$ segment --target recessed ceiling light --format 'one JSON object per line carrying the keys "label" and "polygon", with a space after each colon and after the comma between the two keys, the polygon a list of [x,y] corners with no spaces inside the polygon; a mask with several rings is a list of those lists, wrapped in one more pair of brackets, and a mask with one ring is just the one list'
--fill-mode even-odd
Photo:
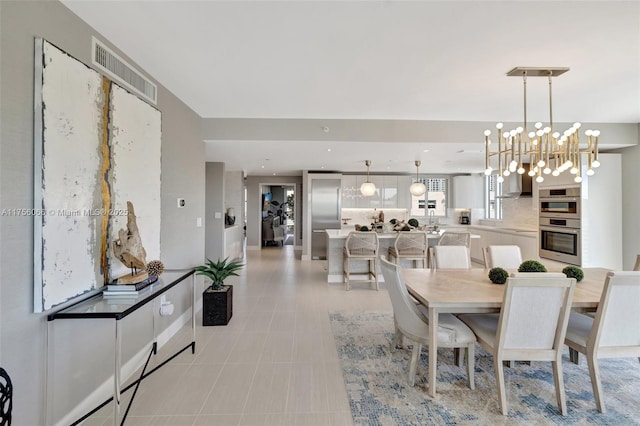
{"label": "recessed ceiling light", "polygon": [[263,169],[266,167],[263,165],[261,165],[261,168]]}
{"label": "recessed ceiling light", "polygon": [[276,174],[274,171],[273,175],[275,176]]}
{"label": "recessed ceiling light", "polygon": [[321,169],[324,169],[325,167],[326,166],[321,166]]}
{"label": "recessed ceiling light", "polygon": [[430,151],[428,149],[424,149],[423,152],[425,152],[425,153]]}
{"label": "recessed ceiling light", "polygon": [[333,150],[330,148],[328,148],[327,151],[330,152]]}
{"label": "recessed ceiling light", "polygon": [[328,133],[330,130],[330,128],[326,126],[323,126],[322,128],[323,132]]}

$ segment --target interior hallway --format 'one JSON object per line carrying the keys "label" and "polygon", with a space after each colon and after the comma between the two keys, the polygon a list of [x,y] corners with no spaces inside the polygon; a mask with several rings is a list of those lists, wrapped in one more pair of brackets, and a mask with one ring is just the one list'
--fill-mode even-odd
{"label": "interior hallway", "polygon": [[[246,266],[239,277],[231,277],[228,282],[234,285],[233,316],[228,326],[202,327],[200,314],[197,318],[196,355],[188,350],[146,379],[141,386],[126,421],[126,425],[353,425],[351,413],[328,315],[330,311],[393,310],[383,284],[379,292],[371,289],[368,283],[352,284],[351,292],[345,292],[343,284],[326,284],[326,261],[300,262],[300,252],[288,245],[283,247],[267,247],[257,251],[248,251]],[[170,354],[190,341],[191,331],[189,324],[160,351],[157,359],[162,360],[164,354]],[[86,421],[84,425],[111,425],[112,408],[108,405]],[[123,398],[127,404],[131,390]]]}

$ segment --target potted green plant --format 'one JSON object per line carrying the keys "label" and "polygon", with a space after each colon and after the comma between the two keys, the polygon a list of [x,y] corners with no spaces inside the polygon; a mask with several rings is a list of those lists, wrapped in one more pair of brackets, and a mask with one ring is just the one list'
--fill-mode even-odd
{"label": "potted green plant", "polygon": [[526,261],[522,262],[518,269],[518,272],[547,272],[547,270],[545,266],[541,263],[535,260],[524,260]]}
{"label": "potted green plant", "polygon": [[584,272],[579,267],[570,265],[571,266],[567,266],[561,271],[569,278],[575,278],[577,282],[581,282],[583,280],[584,276]]}
{"label": "potted green plant", "polygon": [[232,312],[233,286],[224,284],[225,279],[231,276],[238,276],[237,271],[245,265],[237,261],[230,261],[226,258],[215,262],[207,258],[207,263],[195,268],[197,275],[202,275],[208,277],[211,281],[211,285],[204,290],[203,295],[203,326],[216,325],[227,325],[232,316]]}
{"label": "potted green plant", "polygon": [[509,276],[509,272],[504,269],[500,267],[495,267],[491,269],[490,270],[488,276],[492,283],[497,284],[505,284]]}

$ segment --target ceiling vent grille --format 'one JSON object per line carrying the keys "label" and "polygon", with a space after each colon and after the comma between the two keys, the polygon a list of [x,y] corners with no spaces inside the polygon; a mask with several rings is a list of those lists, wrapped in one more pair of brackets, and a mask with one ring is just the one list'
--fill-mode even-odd
{"label": "ceiling vent grille", "polygon": [[92,39],[92,63],[106,74],[155,105],[157,102],[157,86],[144,76],[132,66],[120,58],[120,57],[94,37]]}

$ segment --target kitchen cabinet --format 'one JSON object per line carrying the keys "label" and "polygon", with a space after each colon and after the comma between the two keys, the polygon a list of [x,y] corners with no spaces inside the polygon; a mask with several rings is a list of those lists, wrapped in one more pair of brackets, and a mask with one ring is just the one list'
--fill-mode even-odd
{"label": "kitchen cabinet", "polygon": [[621,242],[623,238],[622,221],[622,192],[621,153],[600,153],[599,158],[601,165],[592,176],[586,176],[586,165],[582,164],[582,183],[577,183],[573,180],[575,176],[565,172],[556,177],[546,176],[543,182],[537,185],[537,189],[545,188],[558,189],[562,188],[579,187],[581,192],[580,203],[580,227],[581,267],[603,267],[615,270],[622,269],[623,250]]}
{"label": "kitchen cabinet", "polygon": [[357,186],[356,175],[342,175],[341,196],[342,208],[356,208],[357,206],[356,201],[359,195],[360,195],[359,186]]}
{"label": "kitchen cabinet", "polygon": [[453,196],[453,208],[462,208],[466,209],[479,208],[483,208],[484,204],[483,193],[484,195],[484,178],[480,175],[470,175],[466,176],[455,176],[452,178]]}
{"label": "kitchen cabinet", "polygon": [[472,261],[484,263],[484,257],[482,249],[492,245],[516,245],[520,247],[523,260],[533,259],[538,260],[539,258],[538,253],[537,236],[535,232],[522,232],[508,231],[498,228],[492,229],[471,227],[470,232],[480,235],[480,239],[472,239],[470,249]]}
{"label": "kitchen cabinet", "polygon": [[484,262],[482,248],[485,247],[486,235],[484,231],[476,229],[470,229],[471,232],[480,236],[480,238],[476,239],[470,239],[470,255],[472,260],[476,262],[482,263]]}
{"label": "kitchen cabinet", "polygon": [[382,199],[382,208],[394,208],[398,207],[398,193],[399,189],[398,184],[398,176],[383,176]]}
{"label": "kitchen cabinet", "polygon": [[409,190],[410,186],[413,182],[413,177],[404,175],[399,176],[393,175],[382,175],[370,176],[369,180],[376,185],[376,194],[370,197],[363,197],[360,192],[359,188],[367,179],[367,175],[342,175],[341,194],[342,208],[400,208],[410,210],[412,198]]}
{"label": "kitchen cabinet", "polygon": [[383,176],[370,176],[369,181],[373,183],[376,187],[376,191],[374,195],[367,197],[361,195],[359,189],[362,184],[367,181],[367,175],[358,175],[356,178],[357,195],[360,194],[360,197],[356,197],[356,208],[379,208],[382,206],[381,197],[383,185]]}
{"label": "kitchen cabinet", "polygon": [[410,191],[409,190],[410,186],[413,182],[413,178],[410,176],[398,176],[397,179],[398,190],[397,195],[397,208],[407,209],[408,212],[411,208],[411,204],[412,200]]}

